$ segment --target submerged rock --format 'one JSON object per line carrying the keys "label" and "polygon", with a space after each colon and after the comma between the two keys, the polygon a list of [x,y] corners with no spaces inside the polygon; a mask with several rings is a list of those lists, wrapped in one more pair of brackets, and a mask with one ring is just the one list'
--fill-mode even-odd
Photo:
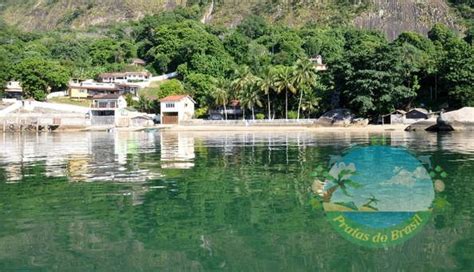
{"label": "submerged rock", "polygon": [[405,128],[405,131],[426,131],[426,130],[430,131],[430,128],[437,125],[437,119],[435,118],[429,118],[431,119],[422,120],[414,123]]}

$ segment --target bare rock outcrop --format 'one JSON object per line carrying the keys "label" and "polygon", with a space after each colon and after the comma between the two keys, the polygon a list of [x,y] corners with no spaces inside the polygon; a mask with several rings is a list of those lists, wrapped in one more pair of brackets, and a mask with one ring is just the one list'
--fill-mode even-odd
{"label": "bare rock outcrop", "polygon": [[375,29],[384,32],[389,39],[393,40],[401,33],[407,31],[412,31],[426,35],[435,23],[442,23],[453,29],[457,29],[456,19],[452,14],[448,5],[444,0],[371,0],[371,11],[365,12],[354,19],[354,25],[361,28]]}

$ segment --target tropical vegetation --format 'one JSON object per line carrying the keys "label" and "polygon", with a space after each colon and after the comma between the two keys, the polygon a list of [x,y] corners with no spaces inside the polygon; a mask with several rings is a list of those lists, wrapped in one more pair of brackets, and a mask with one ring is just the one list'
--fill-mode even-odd
{"label": "tropical vegetation", "polygon": [[[70,78],[84,79],[97,77],[100,72],[138,69],[129,65],[131,59],[138,57],[147,61],[146,69],[156,74],[178,71],[180,77],[163,86],[149,89],[135,106],[148,111],[156,111],[157,106],[150,106],[150,101],[166,94],[189,93],[196,101],[198,110],[226,107],[230,101],[239,100],[246,119],[263,115],[267,118],[305,118],[317,116],[332,108],[348,108],[362,117],[376,118],[393,110],[421,106],[436,111],[442,108],[455,108],[474,105],[474,49],[471,30],[467,28],[465,33],[457,33],[440,23],[432,27],[427,36],[411,32],[402,33],[393,41],[386,38],[379,32],[340,25],[310,24],[296,28],[269,23],[260,17],[248,16],[234,28],[205,25],[199,22],[200,11],[192,8],[178,8],[172,11],[145,17],[139,21],[119,24],[96,33],[62,30],[46,32],[25,32],[0,23],[0,85],[9,80],[19,80],[25,90],[25,96],[44,100],[48,92],[65,89]],[[318,72],[309,59],[320,54],[329,69]]]}

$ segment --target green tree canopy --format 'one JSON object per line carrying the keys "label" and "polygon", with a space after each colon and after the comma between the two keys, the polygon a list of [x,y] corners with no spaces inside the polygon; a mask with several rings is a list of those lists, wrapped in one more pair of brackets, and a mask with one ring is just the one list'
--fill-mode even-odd
{"label": "green tree canopy", "polygon": [[48,92],[65,89],[71,73],[56,62],[39,58],[28,58],[20,62],[15,68],[16,79],[19,80],[23,89],[23,96],[27,98],[30,97],[39,100],[44,100]]}

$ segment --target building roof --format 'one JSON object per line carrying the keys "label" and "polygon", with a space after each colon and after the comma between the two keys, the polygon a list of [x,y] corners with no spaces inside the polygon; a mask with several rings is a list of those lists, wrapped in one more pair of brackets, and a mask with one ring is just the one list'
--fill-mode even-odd
{"label": "building roof", "polygon": [[409,111],[409,112],[413,111],[417,111],[422,113],[427,114],[429,113],[428,110],[427,110],[423,108],[414,108],[410,110]]}
{"label": "building roof", "polygon": [[119,72],[107,73],[103,73],[99,75],[99,78],[103,78],[118,77],[122,77],[134,75],[146,76],[150,76],[150,73],[145,71],[141,71],[143,72]]}
{"label": "building roof", "polygon": [[99,90],[109,90],[113,91],[115,90],[119,90],[118,86],[116,84],[112,83],[106,83],[90,81],[88,81],[90,80],[78,83],[71,82],[69,85],[69,88],[80,89]]}
{"label": "building roof", "polygon": [[108,100],[117,99],[122,95],[114,94],[107,94],[103,95],[96,95],[92,97],[95,100],[103,100],[101,99]]}
{"label": "building roof", "polygon": [[396,110],[395,110],[390,113],[390,114],[394,114],[397,113],[405,115],[407,112],[403,110],[398,110],[400,109]]}
{"label": "building roof", "polygon": [[185,98],[189,98],[194,104],[196,102],[188,95],[172,95],[164,98],[160,99],[160,102],[176,102],[180,101]]}
{"label": "building roof", "polygon": [[21,88],[20,82],[16,81],[10,81],[8,82],[7,83],[5,89],[6,92],[22,92],[22,86]]}
{"label": "building roof", "polygon": [[153,120],[153,118],[149,116],[145,115],[137,115],[139,116],[135,116],[130,119],[142,119]]}
{"label": "building roof", "polygon": [[112,87],[100,86],[69,86],[69,88],[80,89],[92,90],[101,91],[119,91],[119,88],[116,86]]}
{"label": "building roof", "polygon": [[139,58],[136,58],[132,59],[132,64],[136,64],[145,65],[146,63],[145,61]]}

